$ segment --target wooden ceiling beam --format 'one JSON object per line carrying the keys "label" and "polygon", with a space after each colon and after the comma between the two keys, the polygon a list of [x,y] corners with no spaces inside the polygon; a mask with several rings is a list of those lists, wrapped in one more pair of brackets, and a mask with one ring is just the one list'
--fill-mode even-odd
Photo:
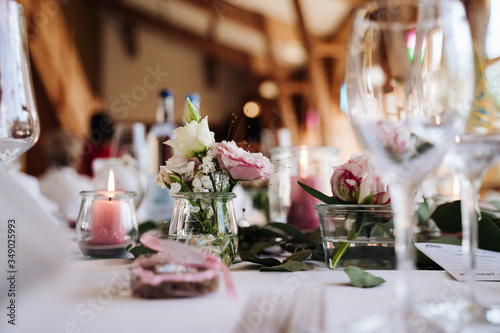
{"label": "wooden ceiling beam", "polygon": [[[29,0],[21,0],[20,3],[24,6],[29,36],[28,44],[31,57],[34,67],[39,75],[49,100],[62,127],[67,130],[82,136],[86,135],[90,114],[98,108],[100,103],[92,90],[86,74],[69,27],[57,2],[50,0],[33,1]],[[46,21],[41,21],[39,17],[45,17]]]}
{"label": "wooden ceiling beam", "polygon": [[249,70],[257,76],[267,76],[270,70],[268,64],[262,60],[251,56],[245,53],[234,50],[208,38],[201,37],[193,33],[186,31],[179,27],[175,26],[164,20],[154,16],[147,12],[139,8],[127,4],[121,1],[113,0],[95,0],[95,3],[99,5],[115,17],[118,15],[134,21],[144,26],[154,30],[169,34],[190,46],[196,47],[207,53],[217,57],[235,65]]}

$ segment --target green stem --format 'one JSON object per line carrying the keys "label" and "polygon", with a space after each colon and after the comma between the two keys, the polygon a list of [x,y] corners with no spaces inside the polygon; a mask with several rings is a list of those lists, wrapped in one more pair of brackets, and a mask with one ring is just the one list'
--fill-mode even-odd
{"label": "green stem", "polygon": [[356,224],[354,227],[351,231],[346,240],[346,241],[341,244],[336,251],[332,260],[332,268],[335,269],[338,263],[350,245],[349,241],[355,240],[357,237],[359,233],[363,228],[366,221],[365,214],[361,213],[363,217],[363,219],[359,228],[360,229],[356,228]]}

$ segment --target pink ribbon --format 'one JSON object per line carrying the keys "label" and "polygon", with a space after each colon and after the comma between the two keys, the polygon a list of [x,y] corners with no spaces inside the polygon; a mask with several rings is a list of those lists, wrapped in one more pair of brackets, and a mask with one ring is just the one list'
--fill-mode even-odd
{"label": "pink ribbon", "polygon": [[140,239],[140,242],[147,247],[158,252],[165,252],[172,255],[172,260],[179,264],[186,265],[199,265],[203,264],[207,261],[208,257],[216,262],[223,274],[227,292],[231,297],[236,298],[236,295],[232,278],[227,266],[222,262],[218,256],[208,254],[200,251],[193,247],[188,246],[184,244],[172,241],[164,240],[150,234],[143,234]]}

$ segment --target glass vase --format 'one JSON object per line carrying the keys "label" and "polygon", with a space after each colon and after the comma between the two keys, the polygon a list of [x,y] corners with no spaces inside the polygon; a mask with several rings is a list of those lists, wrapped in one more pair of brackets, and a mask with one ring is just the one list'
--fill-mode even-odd
{"label": "glass vase", "polygon": [[174,199],[174,207],[169,232],[169,239],[182,242],[195,247],[207,253],[219,255],[224,263],[229,267],[233,262],[237,253],[237,223],[234,210],[233,199],[237,196],[232,192],[215,193],[213,192],[180,192],[172,196]]}
{"label": "glass vase", "polygon": [[390,205],[374,205],[338,204],[332,205],[320,204],[315,207],[318,211],[326,264],[332,269],[342,269],[348,266],[355,266],[365,269],[395,269],[396,264],[395,260],[393,212]]}

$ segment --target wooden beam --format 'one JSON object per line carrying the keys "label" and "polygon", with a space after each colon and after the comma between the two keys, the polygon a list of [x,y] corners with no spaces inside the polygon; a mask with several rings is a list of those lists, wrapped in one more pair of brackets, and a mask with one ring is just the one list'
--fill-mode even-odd
{"label": "wooden beam", "polygon": [[20,4],[24,5],[29,37],[28,43],[32,61],[35,69],[38,73],[56,115],[62,127],[67,130],[81,136],[86,135],[88,128],[88,120],[92,112],[99,107],[99,101],[92,91],[73,39],[59,4],[55,1],[49,0],[32,1],[28,0],[20,0]]}
{"label": "wooden beam", "polygon": [[[291,140],[294,145],[299,144],[299,132],[300,134],[299,123],[291,97],[291,96],[280,91],[278,98],[278,103],[280,110],[279,110],[282,118],[283,124],[290,132]],[[267,19],[263,17],[260,17],[260,28],[264,36],[266,47],[266,51],[267,59],[271,67],[271,75],[278,85],[280,87],[284,86],[288,79],[278,70],[279,66],[274,53],[273,50],[272,38]]]}
{"label": "wooden beam", "polygon": [[260,59],[258,59],[242,52],[237,51],[213,41],[184,30],[181,28],[173,25],[166,21],[152,15],[144,10],[117,0],[95,0],[95,3],[99,5],[106,10],[113,16],[123,16],[151,29],[162,32],[163,34],[167,33],[171,36],[179,38],[179,40],[191,46],[198,48],[207,53],[217,57],[235,65],[249,70],[256,75],[261,76],[268,75],[270,70],[267,63]]}
{"label": "wooden beam", "polygon": [[322,144],[327,144],[327,134],[330,129],[327,121],[331,116],[331,99],[329,85],[325,69],[319,58],[315,57],[313,53],[314,43],[309,37],[301,5],[299,0],[293,0],[293,3],[298,20],[298,27],[302,37],[302,41],[307,53],[308,61],[309,79],[311,90],[309,96],[313,101],[320,115],[321,131],[321,140]]}

